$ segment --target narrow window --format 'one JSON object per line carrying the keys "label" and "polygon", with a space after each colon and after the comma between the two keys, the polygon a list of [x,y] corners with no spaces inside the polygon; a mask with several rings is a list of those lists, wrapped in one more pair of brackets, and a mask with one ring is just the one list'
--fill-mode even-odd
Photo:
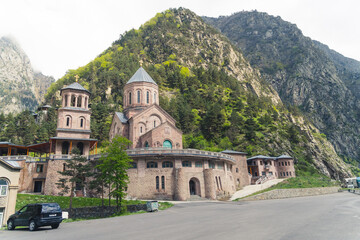
{"label": "narrow window", "polygon": [[284,166],[284,162],[281,162],[281,165]]}
{"label": "narrow window", "polygon": [[131,92],[129,92],[129,104],[132,104],[132,97],[131,99],[132,95],[131,97]]}
{"label": "narrow window", "polygon": [[213,161],[209,161],[209,168],[214,169],[215,167],[215,163]]}
{"label": "narrow window", "polygon": [[82,117],[80,120],[80,127],[83,128],[84,119]]}
{"label": "narrow window", "polygon": [[156,189],[159,190],[159,176],[156,176]]}
{"label": "narrow window", "polygon": [[71,107],[75,107],[75,104],[76,98],[73,94],[71,97]]}
{"label": "narrow window", "polygon": [[88,108],[88,99],[89,98],[85,97],[85,104],[84,108]]}
{"label": "narrow window", "polygon": [[288,162],[288,166],[290,166],[290,162]]}
{"label": "narrow window", "polygon": [[215,180],[216,178],[217,189],[220,190],[219,187],[218,179],[216,175]]}
{"label": "narrow window", "polygon": [[70,124],[70,117],[67,117],[66,123],[66,127],[67,125],[69,128]]}
{"label": "narrow window", "polygon": [[236,167],[236,173],[240,172],[239,171],[238,167],[237,169]]}
{"label": "narrow window", "polygon": [[154,98],[153,102],[156,103],[156,93],[154,93]]}
{"label": "narrow window", "polygon": [[140,91],[137,91],[137,103],[140,103]]}
{"label": "narrow window", "polygon": [[68,105],[68,95],[65,95],[65,106],[63,107],[67,107]]}
{"label": "narrow window", "polygon": [[287,166],[287,162],[285,162],[285,166]]}
{"label": "narrow window", "polygon": [[293,173],[289,172],[290,176],[292,176],[292,174]]}
{"label": "narrow window", "polygon": [[149,95],[150,95],[149,91],[147,91],[147,104],[149,104]]}
{"label": "narrow window", "polygon": [[260,165],[263,165],[263,163],[264,162],[260,161]]}
{"label": "narrow window", "polygon": [[289,176],[289,172],[286,172],[286,175]]}
{"label": "narrow window", "polygon": [[161,184],[163,191],[165,188],[165,178],[163,175],[161,178]]}
{"label": "narrow window", "polygon": [[154,129],[156,126],[156,120],[154,120]]}
{"label": "narrow window", "polygon": [[140,127],[140,133],[142,133],[142,127]]}
{"label": "narrow window", "polygon": [[67,171],[66,170],[66,163],[63,163],[63,172]]}
{"label": "narrow window", "polygon": [[217,178],[219,179],[220,189],[223,190],[220,176]]}

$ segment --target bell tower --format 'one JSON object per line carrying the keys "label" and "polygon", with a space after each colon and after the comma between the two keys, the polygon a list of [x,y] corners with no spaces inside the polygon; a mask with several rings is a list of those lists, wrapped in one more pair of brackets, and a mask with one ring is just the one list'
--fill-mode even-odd
{"label": "bell tower", "polygon": [[90,123],[91,111],[88,107],[90,95],[90,92],[77,82],[75,82],[61,89],[60,94],[62,98],[62,107],[58,109],[58,117],[56,133],[56,137],[50,138],[53,144],[55,144],[55,154],[60,155],[71,154],[72,149],[77,147],[82,155],[89,155],[90,148],[97,142],[96,139],[90,139],[91,130],[90,129]]}

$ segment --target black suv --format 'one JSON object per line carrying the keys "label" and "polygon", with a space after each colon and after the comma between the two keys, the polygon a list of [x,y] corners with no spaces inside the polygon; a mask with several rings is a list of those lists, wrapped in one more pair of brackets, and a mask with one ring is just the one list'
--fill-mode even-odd
{"label": "black suv", "polygon": [[60,207],[57,203],[39,203],[35,204],[29,204],[20,209],[19,211],[14,214],[10,216],[7,222],[7,228],[12,231],[17,226],[29,226],[29,231],[33,231],[42,226],[50,226],[54,229],[58,228],[63,219],[62,216],[62,211]]}

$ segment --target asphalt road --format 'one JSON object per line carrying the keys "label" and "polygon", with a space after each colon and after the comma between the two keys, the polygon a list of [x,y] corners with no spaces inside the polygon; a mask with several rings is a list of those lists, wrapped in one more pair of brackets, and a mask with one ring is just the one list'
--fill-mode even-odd
{"label": "asphalt road", "polygon": [[264,239],[268,240],[275,239],[288,239],[345,240],[360,239],[360,196],[346,192],[328,195],[277,200],[271,200],[248,202],[194,202],[179,204],[165,211],[118,217],[61,224],[59,229],[44,228],[34,232],[29,232],[27,228],[12,231],[4,230],[0,231],[0,240],[34,239],[69,240],[94,239],[98,240],[109,239],[140,239],[144,240],[157,239],[179,239],[183,240],[202,239],[247,239],[251,240]]}

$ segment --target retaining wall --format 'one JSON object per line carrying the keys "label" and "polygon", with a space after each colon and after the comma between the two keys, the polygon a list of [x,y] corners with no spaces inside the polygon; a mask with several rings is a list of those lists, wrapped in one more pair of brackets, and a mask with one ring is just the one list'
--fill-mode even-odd
{"label": "retaining wall", "polygon": [[277,189],[245,198],[243,200],[259,200],[278,199],[288,198],[299,197],[310,196],[328,194],[334,193],[338,192],[340,188],[338,187],[324,187],[320,188],[308,188],[286,189]]}
{"label": "retaining wall", "polygon": [[[70,214],[69,209],[63,209],[63,211],[68,212],[69,212],[69,218],[75,219],[76,218],[92,218],[107,217],[111,216],[116,213],[117,213],[117,207],[115,206],[106,206],[102,207],[101,206],[97,207],[92,207],[72,208],[72,210]],[[130,212],[136,212],[142,210],[146,211],[147,209],[146,204],[138,204],[136,205],[127,205],[127,211]]]}

